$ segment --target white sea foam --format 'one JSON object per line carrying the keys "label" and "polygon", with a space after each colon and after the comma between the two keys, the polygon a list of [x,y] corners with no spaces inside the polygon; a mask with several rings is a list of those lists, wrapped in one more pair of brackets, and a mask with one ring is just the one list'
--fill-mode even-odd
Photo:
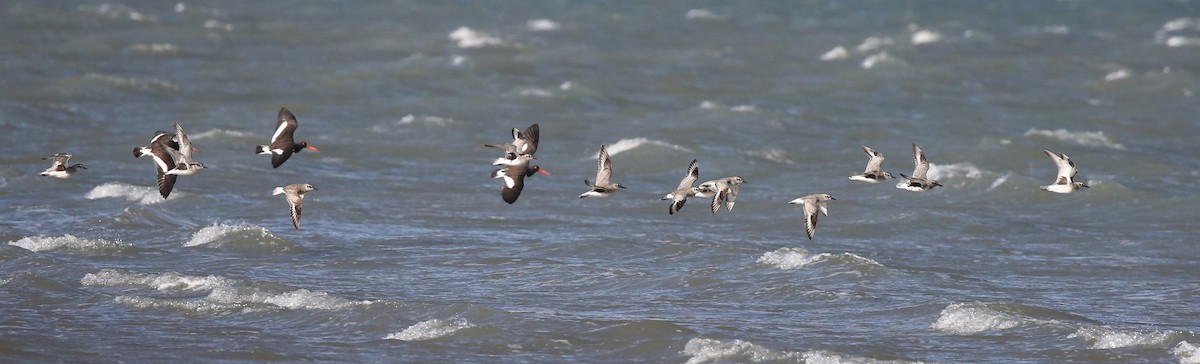
{"label": "white sea foam", "polygon": [[860,52],[867,52],[882,48],[888,46],[894,45],[894,40],[889,37],[876,37],[872,36],[865,39],[855,48]]}
{"label": "white sea foam", "polygon": [[546,98],[553,97],[554,93],[548,90],[533,88],[528,89],[524,89],[519,92],[519,95],[523,97],[539,97]]}
{"label": "white sea foam", "polygon": [[1050,26],[1045,26],[1041,28],[1041,31],[1045,33],[1063,35],[1071,33],[1071,27],[1064,25],[1052,25]]}
{"label": "white sea foam", "polygon": [[123,18],[140,22],[158,22],[157,18],[147,15],[128,6],[120,4],[115,4],[104,3],[96,5],[80,5],[77,9],[82,12],[86,12],[116,19]]}
{"label": "white sea foam", "polygon": [[[1177,18],[1164,23],[1162,27],[1155,33],[1154,42],[1162,44],[1172,47],[1195,46],[1200,46],[1200,38],[1195,37],[1197,31],[1200,31],[1200,18]],[[1181,34],[1190,34],[1190,36]]]}
{"label": "white sea foam", "polygon": [[251,133],[240,131],[224,129],[214,129],[195,134],[189,134],[189,139],[194,140],[200,140],[212,138],[229,137],[240,138],[255,137],[254,133]]}
{"label": "white sea foam", "polygon": [[465,26],[461,26],[448,35],[449,39],[456,42],[458,47],[463,48],[476,48],[488,46],[492,46],[504,44],[504,41],[499,38],[493,36],[486,33],[474,30]]}
{"label": "white sea foam", "polygon": [[757,110],[757,107],[753,105],[739,105],[731,107],[730,106],[730,111],[737,112],[753,112]]}
{"label": "white sea foam", "polygon": [[718,19],[721,17],[712,11],[707,9],[690,9],[685,15],[685,19]]}
{"label": "white sea foam", "polygon": [[31,251],[38,252],[57,250],[82,251],[100,251],[119,250],[132,247],[132,244],[119,241],[113,241],[102,239],[91,239],[81,238],[68,234],[57,237],[49,237],[43,236],[25,237],[16,241],[12,241],[7,244],[17,246]]}
{"label": "white sea foam", "polygon": [[[620,153],[645,145],[654,145],[666,147],[686,152],[693,152],[689,149],[684,147],[661,141],[644,138],[633,138],[631,139],[622,139],[613,144],[608,145],[607,149],[610,156],[614,156]],[[598,155],[597,151],[597,155],[593,155],[593,159]]]}
{"label": "white sea foam", "polygon": [[1180,333],[1175,331],[1165,331],[1143,332],[1124,330],[1103,326],[1085,326],[1068,336],[1068,338],[1079,338],[1088,342],[1091,349],[1111,349],[1138,346],[1160,346]]}
{"label": "white sea foam", "polygon": [[159,54],[166,54],[177,53],[180,51],[179,47],[169,43],[152,43],[148,44],[144,43],[135,43],[127,48],[131,51],[140,53]]}
{"label": "white sea foam", "polygon": [[696,337],[689,340],[681,353],[690,357],[686,363],[693,364],[712,362],[799,362],[811,364],[841,364],[864,363],[905,363],[901,361],[883,361],[875,359],[853,356],[822,350],[813,350],[802,352],[780,351],[772,350],[757,344],[741,340],[735,340],[728,342],[712,339]]}
{"label": "white sea foam", "polygon": [[1106,82],[1110,82],[1128,78],[1129,76],[1129,71],[1124,69],[1120,69],[1109,73],[1104,78]]}
{"label": "white sea foam", "polygon": [[527,26],[529,30],[536,31],[551,31],[560,29],[561,25],[553,20],[547,19],[535,19],[527,21]]}
{"label": "white sea foam", "polygon": [[1200,346],[1191,344],[1186,341],[1180,341],[1170,352],[1176,356],[1181,364],[1200,364]]}
{"label": "white sea foam", "polygon": [[176,91],[181,90],[179,86],[167,81],[150,78],[146,79],[122,77],[95,73],[86,73],[83,78],[101,81],[119,87],[126,87],[149,91]]}
{"label": "white sea foam", "polygon": [[846,59],[850,55],[848,51],[845,47],[839,45],[822,54],[819,59],[823,61],[828,61]]}
{"label": "white sea foam", "polygon": [[1006,182],[1010,177],[1013,174],[1010,172],[1011,173],[1006,173],[1006,174],[997,178],[991,185],[987,190],[987,191],[991,191],[995,189],[999,186]]}
{"label": "white sea foam", "polygon": [[432,319],[420,322],[411,326],[400,332],[393,333],[388,335],[383,339],[390,339],[406,341],[420,341],[433,339],[450,335],[467,328],[476,327],[463,318],[458,318],[451,320]]}
{"label": "white sea foam", "polygon": [[152,187],[135,186],[118,182],[108,182],[95,187],[83,197],[90,200],[105,198],[124,198],[128,201],[137,203],[141,205],[146,205],[158,203],[165,200],[161,196],[156,188]]}
{"label": "white sea foam", "polygon": [[886,52],[879,52],[881,53],[874,54],[864,58],[860,65],[864,69],[870,69],[884,63],[893,63],[898,62],[898,59],[892,56]]}
{"label": "white sea foam", "polygon": [[125,295],[116,301],[123,303],[128,303],[137,307],[174,307],[186,309],[204,310],[216,307],[228,307],[236,305],[255,304],[287,309],[337,310],[361,304],[370,304],[372,301],[353,301],[329,295],[328,293],[303,289],[287,290],[268,288],[261,288],[260,284],[211,275],[207,276],[195,276],[172,272],[158,274],[125,272],[119,270],[105,269],[98,272],[86,274],[81,280],[81,284],[87,286],[122,287],[143,287],[162,292],[183,292],[210,291],[204,297],[184,300],[149,297],[132,295]]}
{"label": "white sea foam", "polygon": [[1171,36],[1167,38],[1164,44],[1170,47],[1199,46],[1200,46],[1200,37],[1176,36]]}
{"label": "white sea foam", "polygon": [[949,305],[941,311],[939,317],[931,326],[934,330],[961,335],[968,335],[977,334],[989,331],[1009,329],[1022,325],[1022,317],[992,309],[981,303],[955,303]]}
{"label": "white sea foam", "polygon": [[915,45],[920,45],[938,42],[941,40],[941,34],[937,32],[929,30],[919,30],[914,33],[911,38],[911,42]]}
{"label": "white sea foam", "polygon": [[698,364],[708,362],[726,361],[735,362],[742,360],[757,362],[772,360],[776,361],[789,359],[797,360],[802,358],[800,353],[792,352],[776,352],[762,346],[738,339],[731,342],[724,342],[717,340],[697,337],[689,340],[686,344],[682,354],[690,356],[686,364]]}
{"label": "white sea foam", "polygon": [[1075,132],[1062,129],[1053,130],[1031,129],[1024,133],[1026,137],[1035,136],[1046,137],[1074,143],[1080,145],[1093,147],[1100,146],[1120,150],[1124,150],[1125,146],[1114,141],[1101,131],[1087,131]]}
{"label": "white sea foam", "polygon": [[766,159],[775,162],[785,164],[794,164],[795,162],[788,157],[788,153],[786,150],[778,148],[765,148],[767,149],[751,150],[744,152],[749,155]]}
{"label": "white sea foam", "polygon": [[949,164],[938,164],[930,163],[927,173],[927,178],[939,181],[944,178],[950,179],[962,177],[973,179],[977,179],[982,177],[982,170],[970,163],[964,162]]}
{"label": "white sea foam", "polygon": [[208,29],[223,30],[229,32],[234,31],[234,25],[230,23],[211,19],[204,22],[203,28]]}
{"label": "white sea foam", "polygon": [[838,254],[826,253],[810,254],[807,250],[800,248],[784,247],[771,252],[764,253],[756,262],[786,270],[801,268],[814,264],[834,260],[845,261],[855,265],[865,265],[883,267],[876,261],[850,253],[844,253]]}
{"label": "white sea foam", "polygon": [[278,239],[265,228],[251,224],[246,224],[215,223],[194,233],[191,239],[182,245],[186,247],[191,247],[208,244],[218,240],[228,235],[237,233],[256,234],[263,239]]}

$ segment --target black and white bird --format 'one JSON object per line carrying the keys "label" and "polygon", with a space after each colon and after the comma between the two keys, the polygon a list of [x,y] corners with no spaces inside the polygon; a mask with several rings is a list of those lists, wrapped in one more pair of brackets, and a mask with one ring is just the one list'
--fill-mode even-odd
{"label": "black and white bird", "polygon": [[540,128],[538,124],[534,123],[523,132],[516,128],[512,129],[513,142],[507,142],[488,144],[484,144],[484,146],[502,149],[505,155],[493,161],[493,165],[503,165],[510,166],[515,164],[519,164],[518,157],[525,154],[533,155],[537,150],[540,137]]}
{"label": "black and white bird", "polygon": [[81,169],[87,169],[83,164],[77,163],[73,165],[68,165],[70,159],[73,155],[66,153],[57,153],[49,157],[42,158],[42,160],[53,160],[52,165],[44,171],[39,174],[42,176],[54,177],[62,179],[66,179],[76,172]]}
{"label": "black and white bird", "polygon": [[1091,188],[1082,181],[1074,181],[1074,177],[1077,173],[1077,168],[1074,162],[1065,154],[1057,154],[1048,150],[1043,150],[1045,154],[1049,156],[1058,168],[1056,177],[1056,181],[1052,184],[1044,186],[1040,186],[1041,190],[1064,194],[1073,192],[1081,188]]}
{"label": "black and white bird", "polygon": [[697,196],[697,188],[693,186],[698,178],[698,160],[694,159],[689,165],[685,175],[675,190],[665,195],[661,200],[672,200],[671,205],[669,207],[669,214],[673,214],[680,210],[686,202],[688,197]]}
{"label": "black and white bird", "polygon": [[304,149],[309,149],[315,151],[320,151],[314,146],[309,145],[306,140],[298,143],[294,142],[294,133],[298,126],[298,122],[293,114],[285,108],[281,108],[277,116],[276,126],[269,145],[262,145],[256,146],[255,153],[262,155],[270,155],[273,168],[277,168],[289,159],[294,153],[298,153]]}
{"label": "black and white bird", "polygon": [[826,202],[831,200],[835,200],[830,194],[811,194],[789,201],[789,204],[803,204],[804,208],[805,226],[807,235],[810,240],[813,238],[818,218],[818,212],[828,217]]}
{"label": "black and white bird", "polygon": [[619,189],[626,189],[622,184],[609,182],[612,172],[612,164],[610,156],[607,150],[606,145],[602,145],[599,152],[596,178],[594,183],[587,179],[583,180],[590,190],[579,195],[579,198],[592,197],[607,197]]}
{"label": "black and white bird", "polygon": [[872,148],[867,146],[861,146],[869,157],[866,167],[862,173],[857,174],[847,177],[851,180],[860,181],[870,183],[878,183],[888,179],[894,178],[891,173],[881,169],[881,164],[885,158],[883,154],[878,152]]}
{"label": "black and white bird", "polygon": [[[509,204],[513,204],[519,197],[524,187],[524,181],[526,177],[530,177],[536,173],[541,173],[549,176],[551,173],[537,165],[529,166],[527,161],[523,164],[514,165],[493,171],[491,178],[502,179],[502,185],[501,196],[504,201]],[[523,154],[518,158],[528,157],[532,157],[527,154]]]}
{"label": "black and white bird", "polygon": [[927,173],[929,169],[929,163],[923,151],[915,143],[912,145],[915,165],[912,176],[906,176],[901,173],[901,176],[907,179],[907,181],[896,185],[896,188],[911,191],[918,192],[922,192],[942,185],[938,181],[927,178]]}
{"label": "black and white bird", "polygon": [[271,195],[277,195],[284,194],[290,208],[291,219],[295,229],[299,229],[302,209],[302,204],[305,193],[317,190],[312,184],[302,183],[297,183],[281,187],[275,187]]}
{"label": "black and white bird", "polygon": [[696,197],[708,198],[712,198],[710,209],[714,215],[723,203],[729,212],[731,212],[740,189],[740,185],[747,182],[742,177],[736,176],[731,176],[714,180],[706,181],[700,184],[697,188]]}
{"label": "black and white bird", "polygon": [[172,191],[177,178],[177,174],[170,174],[166,173],[177,168],[175,155],[179,154],[179,144],[175,139],[175,134],[159,130],[155,134],[147,146],[139,147],[134,147],[133,152],[135,158],[139,158],[143,156],[151,156],[156,169],[156,178],[160,194],[163,198],[167,198]]}

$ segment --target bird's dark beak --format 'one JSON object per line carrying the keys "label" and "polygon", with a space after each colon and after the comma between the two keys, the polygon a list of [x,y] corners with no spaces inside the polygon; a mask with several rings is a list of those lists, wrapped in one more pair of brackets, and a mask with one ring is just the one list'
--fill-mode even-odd
{"label": "bird's dark beak", "polygon": [[623,185],[619,184],[616,186],[622,189],[626,189],[627,188]]}
{"label": "bird's dark beak", "polygon": [[[88,168],[82,165],[78,165],[78,168],[87,169],[88,169]],[[1085,186],[1086,188],[1086,185]]]}

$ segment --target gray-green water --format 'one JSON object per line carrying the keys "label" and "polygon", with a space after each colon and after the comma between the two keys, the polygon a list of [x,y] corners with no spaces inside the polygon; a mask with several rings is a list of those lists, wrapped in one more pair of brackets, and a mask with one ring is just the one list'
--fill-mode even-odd
{"label": "gray-green water", "polygon": [[[180,2],[7,1],[0,5],[0,249],[0,355],[4,362],[236,362],[309,360],[327,362],[1200,362],[1200,247],[1195,240],[1200,160],[1197,156],[1200,6],[1190,1],[924,2]],[[156,196],[152,164],[129,153],[174,121],[187,128],[208,171],[181,177],[170,200]],[[488,179],[497,150],[482,147],[536,121],[543,132],[537,163],[554,174],[532,176],[516,205],[501,202],[498,180]],[[710,214],[699,198],[672,216],[660,197],[674,188],[691,158],[700,159],[701,181],[734,174],[746,178],[735,211]],[[894,173],[911,171],[910,143],[922,145],[944,187],[920,194],[846,180],[867,161],[859,146],[870,145],[889,157],[882,166]],[[269,139],[278,108],[290,108],[302,123],[295,136],[322,149],[298,154],[277,170],[251,149]],[[602,143],[613,153],[614,180],[629,187],[608,199],[578,199]],[[1091,188],[1067,196],[1038,191],[1056,172],[1042,148],[1069,154]],[[801,208],[785,202],[818,191],[835,196],[812,241],[804,235]],[[270,189],[295,182],[312,183],[301,230],[292,230],[285,202]],[[47,155],[68,151],[89,168],[66,181],[39,176]]]}

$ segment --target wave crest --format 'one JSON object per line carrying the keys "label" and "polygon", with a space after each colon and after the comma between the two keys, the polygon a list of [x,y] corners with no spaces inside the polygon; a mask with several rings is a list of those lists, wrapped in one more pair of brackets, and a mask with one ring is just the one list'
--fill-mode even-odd
{"label": "wave crest", "polygon": [[25,237],[16,241],[9,241],[9,245],[17,246],[31,251],[38,252],[57,250],[63,249],[71,251],[118,251],[131,248],[132,244],[119,241],[113,241],[102,239],[91,239],[81,238],[68,234],[57,237],[49,237],[43,236]]}
{"label": "wave crest", "polygon": [[159,193],[155,187],[136,186],[124,183],[116,182],[108,182],[95,187],[83,197],[90,200],[105,198],[123,198],[131,202],[135,202],[141,205],[146,205],[158,203],[165,200]]}
{"label": "wave crest", "polygon": [[1009,329],[1022,325],[1022,318],[1015,315],[993,309],[982,303],[953,303],[942,310],[938,318],[930,327],[936,330],[953,334],[964,335],[978,334],[989,331]]}
{"label": "wave crest", "polygon": [[1161,345],[1180,333],[1176,331],[1165,331],[1143,332],[1124,330],[1109,327],[1099,326],[1087,326],[1080,329],[1068,336],[1068,338],[1080,338],[1090,343],[1090,349],[1111,349],[1138,346]]}
{"label": "wave crest", "polygon": [[215,223],[194,233],[191,239],[182,245],[186,247],[191,247],[203,245],[224,240],[228,240],[240,237],[255,240],[259,242],[270,242],[281,241],[281,239],[273,235],[267,229],[257,225],[249,224],[244,224]]}
{"label": "wave crest", "polygon": [[420,322],[411,326],[400,332],[390,334],[383,339],[390,339],[406,341],[417,341],[428,340],[437,338],[447,336],[464,329],[476,327],[463,318],[458,318],[451,320],[433,319]]}
{"label": "wave crest", "polygon": [[1123,151],[1126,147],[1110,138],[1101,131],[1081,131],[1075,132],[1064,129],[1051,130],[1035,129],[1031,129],[1025,132],[1024,136],[1028,137],[1033,136],[1045,137],[1073,143],[1084,146],[1095,147],[1105,147]]}
{"label": "wave crest", "polygon": [[143,287],[154,291],[171,293],[208,291],[207,295],[197,298],[163,298],[150,295],[139,295],[127,294],[117,297],[116,302],[142,308],[156,308],[161,307],[181,309],[194,312],[208,312],[214,310],[239,308],[244,309],[267,308],[329,310],[338,310],[362,304],[371,304],[373,301],[354,301],[334,296],[324,292],[301,289],[282,289],[272,285],[265,285],[250,281],[237,280],[214,275],[196,276],[172,272],[158,274],[126,272],[121,270],[105,269],[98,272],[86,274],[80,281],[84,286],[117,287]]}
{"label": "wave crest", "polygon": [[879,263],[871,259],[863,257],[850,253],[843,253],[837,254],[827,253],[811,254],[802,248],[797,248],[785,247],[764,254],[756,261],[758,263],[776,267],[786,270],[790,270],[804,267],[823,262],[834,262],[851,266],[884,267]]}

